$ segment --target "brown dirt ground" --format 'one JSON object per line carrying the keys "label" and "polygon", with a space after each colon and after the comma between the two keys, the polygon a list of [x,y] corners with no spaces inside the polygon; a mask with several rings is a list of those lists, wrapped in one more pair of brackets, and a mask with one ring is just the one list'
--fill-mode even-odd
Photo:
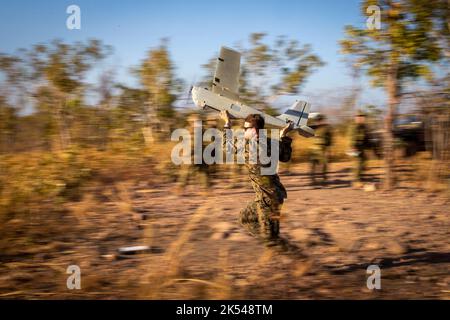
{"label": "brown dirt ground", "polygon": [[[103,299],[126,298],[149,299],[359,299],[450,299],[449,194],[425,192],[423,186],[400,181],[399,188],[390,192],[380,190],[370,191],[351,187],[350,163],[334,163],[330,165],[329,185],[320,188],[310,186],[305,164],[290,167],[290,172],[279,175],[289,193],[282,212],[281,235],[298,248],[298,252],[281,253],[266,248],[237,224],[237,214],[254,195],[244,176],[237,186],[230,187],[227,179],[217,179],[211,191],[207,195],[192,184],[181,194],[176,193],[174,183],[159,183],[146,178],[128,180],[86,190],[83,201],[62,206],[57,216],[41,208],[37,218],[9,220],[2,228],[2,247],[0,251],[0,298],[54,299],[61,298]],[[66,285],[66,267],[75,263],[81,267],[81,290],[67,290]],[[366,285],[367,265],[376,264],[381,268],[381,290],[369,290]],[[151,253],[121,257],[116,254],[119,246],[148,245],[152,247]],[[383,169],[379,166],[371,166],[368,174],[376,184]],[[409,166],[399,166],[398,171],[408,175]]]}

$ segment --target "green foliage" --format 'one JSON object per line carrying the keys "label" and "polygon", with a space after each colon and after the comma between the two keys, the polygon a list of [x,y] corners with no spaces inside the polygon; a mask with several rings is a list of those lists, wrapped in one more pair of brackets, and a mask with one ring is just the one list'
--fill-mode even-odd
{"label": "green foliage", "polygon": [[141,79],[141,82],[149,95],[150,106],[155,112],[157,117],[164,118],[170,118],[174,116],[174,111],[172,105],[175,101],[177,97],[176,92],[179,87],[179,82],[174,75],[174,67],[172,63],[167,45],[167,41],[163,40],[159,47],[152,49],[148,52],[147,58],[143,61],[138,71]]}
{"label": "green foliage", "polygon": [[244,98],[269,107],[268,101],[272,97],[277,95],[298,94],[306,80],[317,68],[324,65],[321,59],[313,53],[310,45],[306,44],[302,45],[296,40],[292,39],[288,39],[284,36],[278,36],[272,44],[267,43],[267,35],[264,33],[252,33],[249,38],[249,46],[242,49],[243,55],[242,89],[241,90]]}
{"label": "green foliage", "polygon": [[386,127],[391,129],[385,132],[384,142],[386,169],[385,185],[389,190],[394,184],[394,140],[392,130],[397,107],[401,99],[402,90],[406,85],[408,80],[415,80],[419,78],[432,79],[431,66],[443,58],[443,51],[448,51],[448,4],[443,0],[420,1],[416,0],[364,0],[361,7],[364,15],[367,8],[371,5],[376,5],[380,8],[381,28],[363,29],[347,26],[345,30],[346,38],[341,41],[342,52],[350,57],[350,62],[355,71],[363,70],[370,77],[372,86],[384,87],[387,93],[389,109],[386,119]]}
{"label": "green foliage", "polygon": [[80,188],[91,176],[91,171],[87,165],[84,158],[77,149],[72,149],[62,153],[41,153],[21,155],[2,156],[0,160],[2,163],[2,169],[0,173],[0,207],[1,217],[9,216],[19,214],[28,213],[33,205],[41,205],[44,203],[58,203],[69,200],[77,200],[81,196],[80,192]]}
{"label": "green foliage", "polygon": [[353,67],[357,69],[363,69],[372,80],[372,85],[380,87],[386,85],[388,73],[396,70],[396,78],[400,87],[405,80],[421,78],[432,80],[431,64],[441,59],[443,51],[442,32],[448,34],[448,28],[442,27],[445,20],[445,1],[440,0],[424,1],[411,0],[387,1],[364,0],[361,7],[363,15],[366,15],[366,8],[371,5],[379,5],[381,12],[381,29],[362,29],[351,26],[345,28],[346,38],[340,41],[342,52],[348,56]]}
{"label": "green foliage", "polygon": [[61,94],[69,94],[83,86],[83,79],[86,73],[92,68],[95,63],[104,58],[110,53],[111,48],[102,44],[99,40],[92,39],[85,43],[77,42],[73,44],[68,44],[56,39],[50,45],[42,44],[36,45],[30,50],[23,50],[24,54],[20,61],[23,63],[20,70],[16,67],[13,73],[25,75],[24,79],[37,81],[44,80]]}
{"label": "green foliage", "polygon": [[8,152],[16,131],[15,130],[19,120],[19,117],[17,113],[17,109],[7,103],[5,98],[2,96],[0,96],[0,153]]}

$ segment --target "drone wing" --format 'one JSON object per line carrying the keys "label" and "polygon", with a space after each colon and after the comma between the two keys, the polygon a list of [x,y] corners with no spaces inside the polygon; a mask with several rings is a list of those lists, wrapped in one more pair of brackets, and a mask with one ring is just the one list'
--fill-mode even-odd
{"label": "drone wing", "polygon": [[221,47],[220,53],[218,59],[213,81],[212,91],[217,94],[221,95],[234,100],[238,100],[239,79],[240,65],[240,60],[241,54],[238,52],[231,49],[225,47]]}

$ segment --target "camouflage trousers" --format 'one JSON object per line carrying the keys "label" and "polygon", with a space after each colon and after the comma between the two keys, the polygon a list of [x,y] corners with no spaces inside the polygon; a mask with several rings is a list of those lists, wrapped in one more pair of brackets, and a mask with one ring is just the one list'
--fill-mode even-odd
{"label": "camouflage trousers", "polygon": [[208,189],[211,185],[211,181],[209,171],[207,166],[203,165],[185,165],[181,167],[178,182],[181,187],[184,188],[192,182],[199,185],[203,188]]}
{"label": "camouflage trousers", "polygon": [[311,183],[314,184],[317,182],[317,178],[321,178],[325,183],[327,179],[327,174],[329,158],[329,151],[326,149],[322,149],[318,150],[311,150],[309,154],[310,170],[310,175]]}
{"label": "camouflage trousers", "polygon": [[249,231],[251,235],[263,242],[267,249],[280,254],[289,254],[298,259],[304,259],[306,256],[298,246],[280,235],[280,216],[282,205],[277,199],[272,199],[265,196],[263,200],[256,199],[248,204],[247,207],[241,210],[239,217],[239,223]]}
{"label": "camouflage trousers", "polygon": [[247,207],[241,210],[239,217],[239,223],[245,227],[254,236],[261,239],[268,244],[273,243],[278,238],[280,226],[280,217],[282,204],[276,199],[271,198],[267,196],[264,196],[260,199],[256,199],[248,204]]}
{"label": "camouflage trousers", "polygon": [[317,179],[317,177],[319,177],[324,181],[328,180],[327,179],[328,162],[328,158],[325,156],[321,157],[316,157],[311,159],[310,162],[310,173],[311,183],[315,183]]}
{"label": "camouflage trousers", "polygon": [[356,158],[356,162],[354,168],[354,177],[355,181],[362,181],[363,176],[366,165],[366,161],[367,159],[365,154],[364,151],[360,151],[359,155]]}

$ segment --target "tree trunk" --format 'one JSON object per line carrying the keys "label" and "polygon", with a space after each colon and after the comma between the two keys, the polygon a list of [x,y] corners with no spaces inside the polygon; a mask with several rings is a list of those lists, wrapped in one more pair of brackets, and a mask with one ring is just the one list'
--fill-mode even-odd
{"label": "tree trunk", "polygon": [[66,99],[63,99],[61,103],[60,108],[58,111],[57,119],[58,123],[60,137],[61,149],[65,150],[70,146],[71,140],[70,134],[67,121],[66,108],[67,108],[66,103]]}
{"label": "tree trunk", "polygon": [[395,175],[394,168],[395,170],[394,144],[393,127],[397,109],[399,102],[399,87],[397,75],[397,65],[392,65],[387,75],[386,87],[388,95],[388,113],[385,119],[385,136],[384,147],[385,169],[385,178],[384,185],[387,190],[392,189],[395,185]]}

